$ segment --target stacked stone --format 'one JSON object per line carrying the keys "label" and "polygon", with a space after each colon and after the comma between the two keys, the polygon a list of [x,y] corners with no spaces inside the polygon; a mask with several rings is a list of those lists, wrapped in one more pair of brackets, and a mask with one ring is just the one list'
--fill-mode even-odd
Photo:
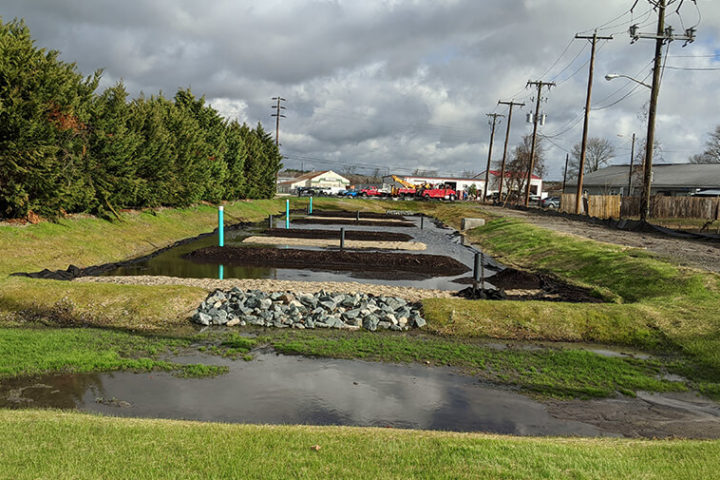
{"label": "stacked stone", "polygon": [[192,322],[207,326],[211,325],[240,326],[251,325],[267,327],[304,329],[309,328],[330,328],[356,330],[362,328],[372,331],[382,329],[400,331],[423,327],[426,323],[416,304],[411,304],[401,298],[358,294],[330,293],[323,290],[317,293],[296,295],[290,292],[274,292],[268,293],[257,290],[244,291],[236,287],[228,291],[215,290],[202,303],[192,316]]}

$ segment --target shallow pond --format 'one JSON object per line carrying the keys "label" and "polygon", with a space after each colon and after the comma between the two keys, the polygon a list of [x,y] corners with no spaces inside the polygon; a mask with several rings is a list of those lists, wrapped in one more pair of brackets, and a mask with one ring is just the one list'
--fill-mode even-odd
{"label": "shallow pond", "polygon": [[[200,248],[217,245],[217,236],[207,236],[165,251],[153,257],[108,271],[104,275],[159,275],[188,278],[248,278],[332,282],[357,281],[365,283],[440,289],[458,291],[461,287],[452,281],[470,275],[472,272],[454,276],[437,276],[407,272],[338,271],[260,267],[240,267],[215,264],[200,264],[184,259],[183,255]],[[453,258],[472,269],[476,250],[469,246],[463,245],[457,231],[437,225],[431,218],[425,218],[420,229],[421,217],[403,217],[416,224],[416,228],[364,226],[343,226],[348,230],[380,231],[404,233],[412,235],[414,241],[421,242],[427,245],[427,250],[420,252],[408,252],[419,255],[426,254],[443,255]],[[243,246],[253,248],[242,243],[245,238],[259,234],[267,225],[262,224],[251,227],[226,232],[225,246]],[[496,273],[496,265],[490,257],[485,257],[485,263],[488,267],[485,272],[488,277]],[[298,226],[303,229],[320,229],[325,230],[336,228],[325,224],[319,225],[303,224]],[[291,246],[292,248],[317,249],[319,248]]]}
{"label": "shallow pond", "polygon": [[475,378],[457,374],[452,369],[411,365],[397,365],[346,360],[316,359],[262,352],[251,362],[234,361],[198,354],[172,360],[229,365],[230,373],[213,378],[183,379],[161,372],[141,373],[121,372],[100,374],[56,375],[2,382],[0,386],[0,408],[42,407],[68,408],[120,416],[184,419],[247,423],[341,425],[489,432],[522,435],[575,435],[588,436],[609,435],[602,430],[588,423],[558,419],[550,415],[544,405],[517,393],[480,384]]}

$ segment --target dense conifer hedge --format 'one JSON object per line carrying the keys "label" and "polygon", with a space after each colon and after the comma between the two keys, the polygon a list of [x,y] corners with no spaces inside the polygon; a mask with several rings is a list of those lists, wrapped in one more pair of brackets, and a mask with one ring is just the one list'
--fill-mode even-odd
{"label": "dense conifer hedge", "polygon": [[106,215],[119,209],[159,206],[185,206],[202,201],[216,202],[242,198],[269,198],[274,195],[276,174],[281,167],[281,157],[272,137],[259,124],[254,128],[228,120],[188,90],[179,90],[172,100],[159,95],[129,99],[122,82],[97,94],[101,71],[83,78],[75,64],[58,60],[59,52],[36,48],[26,25],[21,21],[3,23],[0,19],[0,218],[24,217],[30,212],[51,216],[64,212],[87,212]]}

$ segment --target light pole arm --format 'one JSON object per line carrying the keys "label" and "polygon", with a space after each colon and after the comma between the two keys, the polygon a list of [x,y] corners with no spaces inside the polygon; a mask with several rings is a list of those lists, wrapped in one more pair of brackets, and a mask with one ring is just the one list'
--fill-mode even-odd
{"label": "light pole arm", "polygon": [[620,74],[607,74],[605,77],[606,80],[609,81],[616,78],[622,77],[630,80],[649,89],[652,89],[652,86],[645,83],[629,76],[628,75]]}

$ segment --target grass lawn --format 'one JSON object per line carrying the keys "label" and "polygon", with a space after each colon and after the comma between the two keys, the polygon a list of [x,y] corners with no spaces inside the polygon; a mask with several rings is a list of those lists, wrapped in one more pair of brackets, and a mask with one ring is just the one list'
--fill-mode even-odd
{"label": "grass lawn", "polygon": [[[485,216],[490,223],[466,233],[469,239],[506,264],[545,271],[594,290],[607,304],[432,299],[422,303],[429,326],[424,334],[321,332],[263,332],[257,341],[237,336],[196,336],[187,324],[187,315],[208,293],[195,287],[87,284],[8,277],[9,272],[85,266],[143,255],[177,240],[213,230],[217,222],[215,207],[124,213],[121,222],[82,217],[25,226],[0,226],[0,362],[0,378],[46,372],[160,368],[191,376],[221,373],[196,366],[184,368],[158,359],[161,353],[186,348],[191,342],[205,341],[208,352],[248,359],[251,347],[266,343],[285,353],[455,366],[491,382],[521,387],[533,393],[558,397],[599,397],[639,390],[664,391],[691,388],[720,397],[720,276],[682,268],[643,252],[551,232],[517,220],[491,217],[475,205],[427,202],[315,199],[314,209],[420,210],[456,227],[463,216]],[[165,478],[169,477],[310,478],[711,478],[718,470],[720,442],[526,438],[375,429],[228,425],[108,418],[50,411],[0,411],[0,478]],[[570,348],[492,350],[482,342],[562,341],[620,345],[648,351],[657,355],[647,360],[602,357],[594,353]],[[226,206],[226,222],[257,221],[284,210],[285,200],[232,203]],[[684,375],[688,383],[659,380],[659,372]],[[304,208],[309,200],[291,198],[291,208]],[[316,443],[322,450],[309,450]]]}
{"label": "grass lawn", "polygon": [[502,479],[703,479],[716,478],[720,463],[720,442],[713,441],[552,438],[528,438],[493,435],[344,427],[234,425],[177,421],[115,418],[51,411],[0,411],[0,477],[11,479],[86,479],[109,478],[153,479],[166,478],[247,478],[278,479],[297,478],[368,479],[373,478]]}

